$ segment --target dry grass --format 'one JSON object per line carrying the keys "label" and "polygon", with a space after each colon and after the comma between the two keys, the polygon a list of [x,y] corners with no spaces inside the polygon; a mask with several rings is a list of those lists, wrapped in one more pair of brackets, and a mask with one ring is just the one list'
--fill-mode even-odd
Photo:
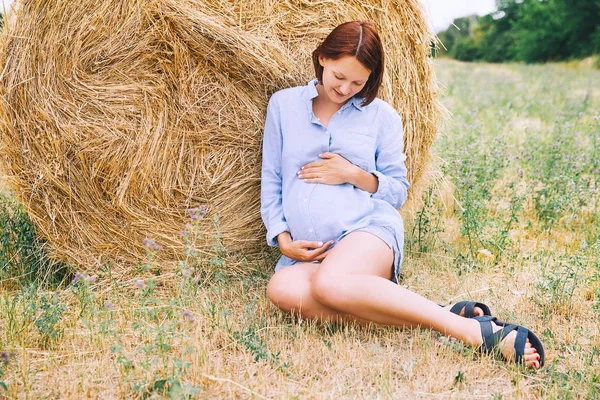
{"label": "dry grass", "polygon": [[[51,292],[35,289],[6,290],[15,283],[2,281],[0,295],[0,350],[15,353],[7,365],[0,364],[0,380],[7,384],[9,398],[169,398],[168,387],[197,389],[196,398],[405,399],[529,399],[548,398],[597,399],[599,394],[600,352],[600,269],[594,247],[599,245],[597,186],[577,178],[600,167],[592,156],[581,161],[581,172],[567,162],[573,154],[594,155],[598,150],[587,143],[595,138],[599,106],[595,88],[588,109],[583,111],[575,89],[585,87],[589,78],[598,79],[598,71],[589,76],[557,66],[496,66],[487,71],[485,66],[443,61],[437,71],[446,87],[445,104],[455,103],[454,118],[436,145],[448,174],[435,202],[417,204],[407,220],[407,254],[403,266],[403,285],[441,304],[471,298],[486,302],[500,319],[523,324],[533,329],[546,346],[546,367],[536,373],[480,355],[435,333],[420,330],[404,331],[391,328],[320,325],[307,321],[297,321],[279,311],[266,299],[265,286],[270,274],[254,264],[247,265],[244,273],[225,273],[216,260],[203,259],[204,267],[187,273],[188,264],[158,277],[152,272],[162,264],[145,258],[152,268],[136,271],[145,283],[120,279],[105,267],[96,273],[97,282],[72,284]],[[507,203],[522,196],[523,208],[508,232],[511,243],[490,257],[476,255],[475,260],[464,260],[468,253],[464,216],[474,205],[464,201],[468,184],[459,179],[466,173],[462,168],[448,166],[464,157],[464,166],[484,167],[509,160],[497,176],[482,175],[468,194],[477,194],[482,187],[491,187],[487,196],[478,198],[486,206],[478,216],[481,223],[495,223],[479,232],[483,239],[498,232],[507,218]],[[550,231],[544,228],[530,189],[537,171],[548,186],[571,179],[578,187],[560,195],[575,200],[580,190],[590,194],[586,206],[563,212]],[[557,169],[520,154],[533,148],[532,157],[549,157],[544,137],[565,140],[555,156],[562,160],[562,174],[553,182]],[[423,246],[430,244],[426,251],[419,251],[413,229],[423,212],[426,218]],[[529,140],[525,145],[520,137],[523,120],[539,121],[543,131],[527,131]],[[559,77],[565,81],[548,93],[539,81],[557,82]],[[51,317],[59,307],[65,308],[56,324]],[[493,152],[504,145],[497,138],[507,138],[506,151]],[[439,218],[442,231],[434,230]],[[44,298],[55,299],[42,307]],[[506,82],[507,75],[514,76],[514,82]],[[448,156],[455,145],[457,149],[453,157]],[[523,167],[523,175],[513,172]]]}
{"label": "dry grass", "polygon": [[423,174],[441,114],[429,54],[431,36],[417,0],[397,2],[387,0],[305,1],[98,0],[56,1],[35,0],[23,2],[2,36],[0,90],[3,100],[0,106],[0,129],[2,133],[2,162],[12,188],[51,245],[56,256],[92,271],[110,261],[120,266],[124,275],[144,253],[143,238],[150,237],[163,246],[162,259],[177,260],[183,245],[179,232],[186,227],[186,210],[208,205],[212,217],[219,217],[217,229],[212,218],[206,219],[204,253],[210,253],[212,241],[218,230],[229,252],[260,260],[265,249],[264,232],[259,216],[260,152],[263,122],[268,97],[276,90],[305,83],[313,76],[309,53],[336,24],[357,18],[377,21],[383,35],[388,67],[381,95],[403,115],[410,181],[416,183]]}

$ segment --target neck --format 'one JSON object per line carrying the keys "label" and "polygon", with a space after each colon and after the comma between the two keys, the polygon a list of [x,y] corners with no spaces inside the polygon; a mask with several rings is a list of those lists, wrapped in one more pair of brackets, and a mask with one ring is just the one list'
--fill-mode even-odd
{"label": "neck", "polygon": [[313,105],[315,102],[324,110],[331,111],[334,113],[338,111],[345,103],[336,103],[331,101],[328,97],[324,91],[324,88],[322,84],[318,83],[316,87],[318,95],[313,101]]}

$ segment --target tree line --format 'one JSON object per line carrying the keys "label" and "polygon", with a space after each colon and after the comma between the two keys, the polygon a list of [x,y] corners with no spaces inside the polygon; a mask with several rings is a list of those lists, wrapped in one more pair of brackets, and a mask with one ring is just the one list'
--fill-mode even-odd
{"label": "tree line", "polygon": [[484,16],[470,16],[457,19],[448,29],[438,34],[439,43],[433,47],[435,53],[466,61],[504,62],[517,61],[532,63],[584,58],[594,54],[600,54],[600,0],[496,0],[497,11]]}

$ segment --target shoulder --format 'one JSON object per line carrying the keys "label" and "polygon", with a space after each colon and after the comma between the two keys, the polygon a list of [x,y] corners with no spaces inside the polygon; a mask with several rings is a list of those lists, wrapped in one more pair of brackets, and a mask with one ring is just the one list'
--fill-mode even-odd
{"label": "shoulder", "polygon": [[300,101],[300,100],[305,89],[305,86],[297,86],[283,89],[276,92],[272,95],[269,101],[270,104],[277,105],[284,103],[288,103],[296,101]]}
{"label": "shoulder", "polygon": [[378,120],[386,124],[402,124],[401,118],[397,111],[388,103],[383,100],[379,98],[375,98],[370,104],[363,108],[365,110],[376,115]]}

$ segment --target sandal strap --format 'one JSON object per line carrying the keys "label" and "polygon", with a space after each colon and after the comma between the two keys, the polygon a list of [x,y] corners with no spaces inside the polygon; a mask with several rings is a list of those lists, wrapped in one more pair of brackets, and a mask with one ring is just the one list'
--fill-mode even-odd
{"label": "sandal strap", "polygon": [[[465,301],[461,301],[456,303],[451,307],[450,312],[451,312],[457,315],[460,315],[460,312],[463,307],[465,308],[465,312],[464,314],[466,318],[469,311],[469,307],[468,309],[469,304],[474,303],[472,302]],[[471,306],[471,312],[473,312],[474,306]]]}
{"label": "sandal strap", "polygon": [[492,326],[492,322],[498,320],[494,317],[488,316],[482,317],[474,317],[473,319],[477,320],[480,324],[480,328],[483,342],[480,348],[481,352],[488,353],[493,352],[502,334],[502,330],[500,330],[493,332]]}
{"label": "sandal strap", "polygon": [[[502,353],[497,351],[499,343],[506,338],[507,335],[516,330],[517,332],[513,347],[515,352],[515,363],[522,365],[526,343],[531,333],[530,330],[522,326],[514,324],[507,324],[494,317],[476,317],[473,318],[480,322],[483,343],[480,348],[483,353],[496,353],[500,355],[502,359],[506,360]],[[502,328],[493,333],[492,322],[501,327]]]}
{"label": "sandal strap", "polygon": [[476,316],[475,313],[475,307],[481,308],[485,316],[491,316],[491,311],[488,306],[482,303],[477,302],[473,301],[461,301],[456,303],[451,307],[450,311],[456,315],[460,315],[460,311],[464,308],[464,317],[468,318],[472,318]]}
{"label": "sandal strap", "polygon": [[520,365],[523,361],[524,352],[526,344],[527,339],[530,331],[528,329],[518,325],[517,331],[517,335],[514,343],[515,357],[515,362]]}

